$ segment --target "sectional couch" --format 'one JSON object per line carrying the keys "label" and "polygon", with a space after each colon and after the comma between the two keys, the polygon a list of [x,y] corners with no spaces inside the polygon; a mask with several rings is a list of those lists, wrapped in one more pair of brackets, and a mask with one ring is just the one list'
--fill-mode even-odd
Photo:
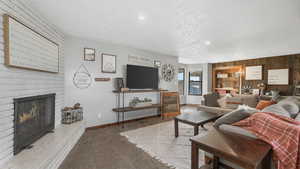
{"label": "sectional couch", "polygon": [[[205,94],[203,104],[198,107],[198,110],[210,112],[215,113],[229,113],[236,109],[241,105],[248,105],[244,107],[249,107],[253,111],[260,100],[271,100],[271,97],[264,97],[244,95],[230,96],[230,98],[225,99],[228,104],[222,105],[221,101],[224,96],[220,96],[214,92],[210,94],[206,95]],[[256,110],[259,111],[264,111],[273,112],[285,116],[293,118],[298,121],[300,121],[300,112],[299,114],[300,106],[300,97],[290,96],[284,96],[276,99],[278,103],[265,108],[265,110]],[[219,126],[219,129],[241,135],[257,139],[257,137],[249,131],[239,127],[233,126],[229,124],[223,124]],[[240,167],[227,161],[221,159],[221,162],[235,169],[241,169]],[[211,154],[205,152],[205,156],[211,157]],[[274,168],[273,164],[271,168]]]}

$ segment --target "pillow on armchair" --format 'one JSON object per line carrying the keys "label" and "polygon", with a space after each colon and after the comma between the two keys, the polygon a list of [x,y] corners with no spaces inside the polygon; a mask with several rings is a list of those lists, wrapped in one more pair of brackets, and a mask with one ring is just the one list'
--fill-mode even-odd
{"label": "pillow on armchair", "polygon": [[239,105],[242,105],[242,98],[238,96],[226,95],[224,96],[219,99],[218,99],[217,103],[218,102],[221,108],[228,109],[233,109],[231,110],[237,109]]}
{"label": "pillow on armchair", "polygon": [[242,104],[244,105],[251,106],[249,107],[255,108],[257,106],[258,102],[258,97],[254,95],[244,95],[246,96],[241,96],[242,100]]}
{"label": "pillow on armchair", "polygon": [[280,105],[278,104],[274,104],[272,105],[267,107],[260,111],[263,112],[269,112],[277,114],[283,116],[291,118],[289,117],[291,117],[289,112]]}
{"label": "pillow on armchair", "polygon": [[272,101],[260,100],[256,107],[256,109],[260,110],[264,110],[263,109],[274,104],[276,104],[276,102]]}
{"label": "pillow on armchair", "polygon": [[239,109],[235,110],[231,112],[224,115],[218,119],[217,119],[213,125],[214,127],[218,128],[220,125],[225,124],[231,124],[237,122],[246,118],[252,115],[253,113],[248,111],[244,109]]}
{"label": "pillow on armchair", "polygon": [[299,106],[296,101],[288,98],[289,99],[285,99],[279,102],[278,101],[278,105],[279,105],[285,109],[285,110],[289,112],[292,118],[295,118],[299,112]]}

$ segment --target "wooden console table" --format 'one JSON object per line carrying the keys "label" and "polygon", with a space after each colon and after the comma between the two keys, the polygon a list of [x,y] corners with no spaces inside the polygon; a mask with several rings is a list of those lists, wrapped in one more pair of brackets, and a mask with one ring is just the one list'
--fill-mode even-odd
{"label": "wooden console table", "polygon": [[[160,94],[160,93],[168,90],[135,90],[121,91],[117,91],[115,90],[112,92],[117,94],[117,105],[118,107],[111,110],[117,113],[117,120],[119,124],[122,123],[122,127],[124,127],[125,117],[125,112],[129,112],[134,111],[146,109],[158,109],[158,114],[161,108],[161,103],[155,104],[149,105],[151,106],[133,107],[125,107],[124,98],[126,93],[148,93],[150,92],[155,93],[155,92]],[[122,119],[121,121],[120,114],[122,114]],[[122,99],[122,103],[121,105],[121,101]]]}
{"label": "wooden console table", "polygon": [[200,167],[207,169],[218,169],[220,164],[219,159],[220,158],[235,164],[243,168],[248,169],[255,169],[261,164],[263,169],[270,169],[271,159],[271,146],[268,144],[262,141],[248,137],[228,132],[220,131],[216,129],[211,129],[206,136],[196,136],[191,138],[190,141],[192,142],[191,165],[191,169],[199,169],[199,148],[206,152],[213,154],[213,162],[212,166],[207,165]]}

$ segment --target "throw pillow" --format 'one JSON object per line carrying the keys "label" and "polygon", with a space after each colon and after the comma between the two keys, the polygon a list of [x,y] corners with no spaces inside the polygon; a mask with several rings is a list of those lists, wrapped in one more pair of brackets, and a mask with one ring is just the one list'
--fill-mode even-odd
{"label": "throw pillow", "polygon": [[237,122],[246,118],[250,116],[251,114],[246,111],[243,109],[238,109],[233,111],[229,113],[228,113],[216,120],[213,126],[217,128],[221,125],[224,124],[231,124]]}
{"label": "throw pillow", "polygon": [[237,109],[239,105],[242,105],[242,97],[236,96],[232,97],[227,97],[226,100],[226,108],[231,109]]}
{"label": "throw pillow", "polygon": [[279,92],[280,94],[280,91],[273,90],[271,91],[272,97],[272,99],[270,100],[274,101],[278,101],[278,100],[280,96]]}
{"label": "throw pillow", "polygon": [[225,97],[222,97],[219,99],[217,101],[221,108],[226,108],[227,104],[226,103],[226,97],[228,96],[223,96]]}
{"label": "throw pillow", "polygon": [[298,114],[295,118],[295,120],[300,122],[300,114]]}
{"label": "throw pillow", "polygon": [[263,109],[261,112],[268,112],[273,113],[287,117],[291,118],[289,117],[291,117],[289,112],[285,110],[282,106],[278,104],[274,104],[274,105],[269,106]]}
{"label": "throw pillow", "polygon": [[280,101],[289,101],[293,102],[298,105],[298,106],[300,110],[300,101],[299,97],[291,96],[290,96]]}
{"label": "throw pillow", "polygon": [[253,114],[257,112],[258,112],[260,111],[256,109],[247,105],[240,105],[239,104],[238,109],[243,109],[247,112],[251,114]]}
{"label": "throw pillow", "polygon": [[261,110],[267,107],[276,103],[277,102],[272,101],[260,100],[256,107],[256,109]]}
{"label": "throw pillow", "polygon": [[284,108],[288,113],[289,111],[290,116],[293,118],[295,118],[297,115],[299,111],[299,108],[297,104],[291,101],[287,100],[283,100],[281,101],[277,104]]}
{"label": "throw pillow", "polygon": [[242,104],[249,106],[253,108],[255,108],[258,102],[258,97],[254,95],[251,95],[247,96],[241,96],[242,100]]}

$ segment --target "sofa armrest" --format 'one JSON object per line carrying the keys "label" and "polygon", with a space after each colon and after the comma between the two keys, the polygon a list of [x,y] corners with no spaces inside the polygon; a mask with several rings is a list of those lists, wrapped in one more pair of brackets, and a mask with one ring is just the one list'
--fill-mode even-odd
{"label": "sofa armrest", "polygon": [[207,112],[219,114],[227,113],[233,111],[233,109],[228,109],[217,107],[211,107],[203,105],[198,105],[197,107],[198,111],[202,111]]}
{"label": "sofa armrest", "polygon": [[221,124],[223,125],[220,125],[219,129],[223,131],[229,132],[240,135],[245,136],[252,138],[257,139],[257,138],[254,134],[247,130],[240,127],[235,126],[226,124]]}

